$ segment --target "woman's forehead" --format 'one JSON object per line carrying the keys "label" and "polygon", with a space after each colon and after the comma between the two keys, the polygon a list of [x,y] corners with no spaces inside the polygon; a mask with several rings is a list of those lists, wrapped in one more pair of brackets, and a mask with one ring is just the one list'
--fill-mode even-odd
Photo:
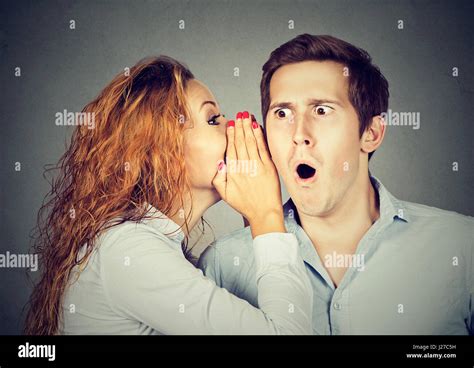
{"label": "woman's forehead", "polygon": [[188,80],[187,91],[190,97],[215,101],[215,97],[214,96],[208,87],[202,82],[198,80],[194,79],[189,81]]}

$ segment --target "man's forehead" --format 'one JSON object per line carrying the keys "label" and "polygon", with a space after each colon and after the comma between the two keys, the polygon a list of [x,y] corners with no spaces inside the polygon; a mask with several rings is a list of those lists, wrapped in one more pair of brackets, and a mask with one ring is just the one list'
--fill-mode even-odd
{"label": "man's forehead", "polygon": [[347,100],[348,96],[348,76],[342,64],[330,61],[316,62],[318,61],[310,61],[285,65],[277,70],[272,77],[270,84],[270,96],[272,102],[279,101],[285,101],[290,102],[296,99],[312,99]]}

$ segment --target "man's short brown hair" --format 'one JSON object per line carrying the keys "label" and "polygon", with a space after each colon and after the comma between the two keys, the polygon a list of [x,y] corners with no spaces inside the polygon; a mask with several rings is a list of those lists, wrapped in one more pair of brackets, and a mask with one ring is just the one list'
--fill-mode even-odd
{"label": "man's short brown hair", "polygon": [[[276,70],[284,65],[311,60],[318,61],[332,61],[340,63],[348,68],[349,85],[348,90],[349,100],[357,112],[360,126],[359,132],[361,136],[368,127],[373,117],[387,111],[389,95],[388,85],[387,81],[376,65],[372,64],[371,57],[366,51],[340,39],[326,35],[318,35],[302,34],[285,43],[273,51],[268,60],[262,68],[263,72],[260,86],[262,115],[265,124],[270,102],[270,81]],[[369,160],[373,153],[369,153]]]}

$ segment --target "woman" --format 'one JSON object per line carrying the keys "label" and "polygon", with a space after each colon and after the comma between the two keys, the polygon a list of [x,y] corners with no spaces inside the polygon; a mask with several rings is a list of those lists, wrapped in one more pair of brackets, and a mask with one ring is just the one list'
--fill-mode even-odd
{"label": "woman", "polygon": [[[71,145],[59,162],[60,175],[53,185],[49,200],[39,212],[47,217],[39,222],[36,249],[41,257],[43,273],[31,296],[25,331],[30,334],[250,334],[311,333],[312,293],[294,235],[285,234],[278,177],[265,145],[261,128],[245,111],[227,124],[212,93],[184,66],[171,58],[163,56],[142,61],[133,67],[128,75],[118,75],[84,111],[95,118],[95,129],[89,129],[87,124],[79,125],[72,136]],[[243,215],[250,223],[258,266],[259,309],[216,286],[186,259],[188,237],[205,210],[222,198]],[[257,164],[256,176],[225,169],[224,156],[228,163],[251,160]]]}

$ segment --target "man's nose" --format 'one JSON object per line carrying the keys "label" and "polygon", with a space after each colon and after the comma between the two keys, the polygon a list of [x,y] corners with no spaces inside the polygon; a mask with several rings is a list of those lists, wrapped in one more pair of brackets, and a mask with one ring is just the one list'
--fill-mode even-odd
{"label": "man's nose", "polygon": [[290,124],[294,124],[293,135],[293,143],[298,146],[298,145],[302,145],[310,147],[314,147],[315,140],[308,128],[309,123],[306,119],[304,115],[296,116]]}

